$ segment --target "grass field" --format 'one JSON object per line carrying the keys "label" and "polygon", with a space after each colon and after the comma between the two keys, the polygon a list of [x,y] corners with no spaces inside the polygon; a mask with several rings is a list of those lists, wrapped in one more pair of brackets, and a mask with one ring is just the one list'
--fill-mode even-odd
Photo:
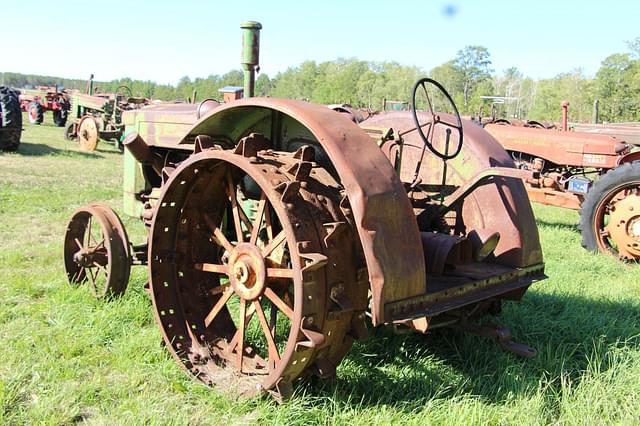
{"label": "grass field", "polygon": [[[237,424],[521,424],[640,424],[640,267],[621,264],[608,256],[588,254],[580,246],[576,212],[548,207],[535,206],[549,278],[531,288],[520,304],[507,303],[497,321],[512,328],[515,338],[539,349],[538,357],[527,361],[503,352],[490,340],[444,330],[426,336],[408,335],[397,336],[385,329],[376,330],[368,341],[355,345],[338,370],[337,382],[306,382],[289,402],[279,406],[268,398],[236,401],[189,379],[160,344],[161,338],[152,316],[151,304],[142,287],[146,280],[144,268],[134,269],[127,294],[112,303],[93,300],[87,288],[71,288],[64,275],[61,246],[67,220],[74,209],[86,203],[101,200],[121,211],[121,156],[111,144],[101,143],[98,152],[87,154],[62,138],[63,130],[50,125],[32,126],[27,123],[19,152],[0,154],[0,422],[4,424]],[[126,220],[129,232],[140,238],[144,231],[136,220]]]}

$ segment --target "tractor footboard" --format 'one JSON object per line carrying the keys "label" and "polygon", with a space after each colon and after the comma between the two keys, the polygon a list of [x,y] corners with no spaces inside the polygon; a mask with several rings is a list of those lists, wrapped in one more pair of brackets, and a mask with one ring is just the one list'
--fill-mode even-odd
{"label": "tractor footboard", "polygon": [[519,299],[524,292],[531,284],[546,278],[543,264],[520,268],[516,268],[494,264],[476,262],[459,267],[450,274],[438,276],[427,275],[428,290],[425,294],[385,304],[385,317],[391,322],[403,321],[423,317],[432,317],[471,304],[494,297],[513,299]]}

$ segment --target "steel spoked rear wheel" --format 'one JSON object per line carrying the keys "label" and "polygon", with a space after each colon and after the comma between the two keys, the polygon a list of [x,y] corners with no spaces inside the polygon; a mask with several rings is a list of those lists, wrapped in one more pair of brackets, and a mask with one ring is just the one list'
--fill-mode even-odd
{"label": "steel spoked rear wheel", "polygon": [[73,215],[68,225],[64,245],[64,258],[66,272],[70,283],[74,285],[88,284],[93,295],[97,298],[103,298],[117,296],[125,292],[129,276],[131,263],[127,236],[123,226],[116,214],[109,207],[99,204],[93,204],[78,209]]}
{"label": "steel spoked rear wheel", "polygon": [[[318,234],[328,213],[323,207],[312,208],[301,194],[301,183],[287,176],[275,153],[269,161],[257,161],[226,151],[213,150],[192,156],[177,169],[165,186],[153,224],[150,249],[150,271],[152,292],[156,316],[170,350],[190,374],[207,383],[237,394],[250,395],[260,390],[273,390],[285,396],[290,392],[291,383],[311,366],[314,373],[321,373],[328,360],[339,352],[341,359],[353,340],[344,337],[352,322],[353,309],[333,322],[326,319],[330,303],[325,264],[333,262]],[[335,263],[338,269],[343,262],[353,263],[349,252]]]}

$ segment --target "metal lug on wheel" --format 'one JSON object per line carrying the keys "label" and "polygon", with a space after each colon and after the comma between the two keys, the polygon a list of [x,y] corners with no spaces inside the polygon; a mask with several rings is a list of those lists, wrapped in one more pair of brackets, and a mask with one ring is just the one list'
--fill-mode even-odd
{"label": "metal lug on wheel", "polygon": [[312,162],[302,161],[295,163],[286,170],[287,173],[294,177],[295,180],[298,181],[303,182],[307,180],[310,174],[312,167]]}
{"label": "metal lug on wheel", "polygon": [[322,225],[328,230],[328,234],[324,237],[324,242],[329,248],[334,244],[349,230],[349,226],[344,222],[329,222]]}
{"label": "metal lug on wheel", "polygon": [[301,161],[306,161],[311,162],[315,161],[315,151],[313,147],[308,145],[304,145],[296,150],[293,156],[293,158],[303,160]]}
{"label": "metal lug on wheel", "polygon": [[214,144],[212,138],[208,135],[198,135],[195,139],[194,153],[198,153],[208,149],[212,149],[214,148]]}
{"label": "metal lug on wheel", "polygon": [[169,166],[167,166],[162,169],[162,179],[163,185],[168,181],[171,175],[175,170],[175,167]]}
{"label": "metal lug on wheel", "polygon": [[257,156],[258,151],[264,150],[268,149],[271,145],[269,141],[261,134],[257,133],[251,133],[251,134],[241,139],[236,146],[233,152],[234,154],[241,155],[248,158]]}
{"label": "metal lug on wheel", "polygon": [[283,182],[276,186],[274,189],[281,194],[281,200],[283,203],[287,203],[291,201],[299,194],[300,188],[300,182],[296,181],[290,182]]}
{"label": "metal lug on wheel", "polygon": [[307,272],[311,272],[325,266],[328,260],[326,256],[320,253],[304,253],[300,252],[300,257],[306,260],[306,263],[302,270],[303,273]]}

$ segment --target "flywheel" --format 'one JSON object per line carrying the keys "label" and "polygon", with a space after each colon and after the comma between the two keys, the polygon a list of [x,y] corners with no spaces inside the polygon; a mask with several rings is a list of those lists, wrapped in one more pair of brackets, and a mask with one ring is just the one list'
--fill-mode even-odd
{"label": "flywheel", "polygon": [[211,149],[192,155],[173,172],[164,187],[152,225],[149,256],[151,290],[157,320],[169,350],[191,375],[204,382],[235,394],[248,395],[265,390],[288,397],[294,381],[305,373],[314,373],[322,377],[331,376],[355,339],[362,336],[367,294],[367,278],[358,280],[357,239],[341,210],[339,186],[328,173],[307,159],[310,149],[304,146],[296,154],[263,151],[251,156],[242,155],[245,138],[234,152]]}

